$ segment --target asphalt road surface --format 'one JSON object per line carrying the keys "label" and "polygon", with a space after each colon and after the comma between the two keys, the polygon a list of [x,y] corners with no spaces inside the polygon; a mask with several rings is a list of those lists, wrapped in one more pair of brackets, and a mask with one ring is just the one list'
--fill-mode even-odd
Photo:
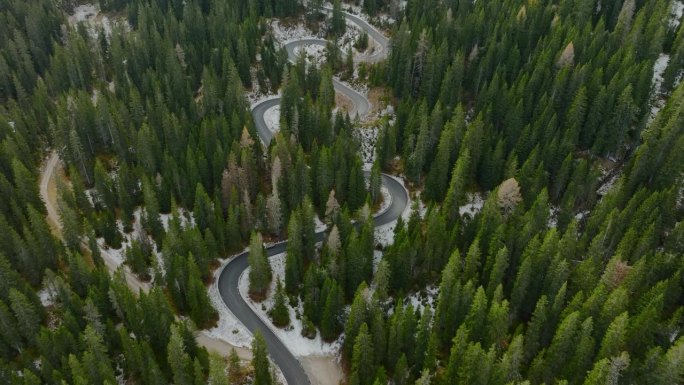
{"label": "asphalt road surface", "polygon": [[[278,365],[289,385],[298,385],[311,384],[300,362],[271,330],[252,310],[241,296],[238,287],[240,277],[248,266],[248,252],[244,252],[235,257],[224,266],[219,276],[218,285],[219,292],[224,302],[234,315],[251,331],[259,330],[264,337],[272,360]],[[392,202],[386,210],[374,217],[375,226],[378,226],[393,222],[401,215],[408,204],[408,192],[400,182],[388,175],[382,174],[382,182],[392,197]],[[385,57],[389,40],[367,23],[358,17],[345,13],[346,20],[358,25],[368,33],[382,48],[372,54],[360,57],[359,60],[375,62]],[[280,98],[273,98],[265,101],[253,107],[252,111],[258,134],[267,147],[273,136],[273,132],[268,128],[263,115],[270,108],[280,104]],[[362,116],[370,111],[370,104],[364,96],[337,80],[333,79],[335,89],[350,98],[354,106],[354,115]],[[326,41],[318,39],[303,39],[286,44],[286,48],[290,60],[294,60],[297,47],[314,44],[326,46]],[[286,251],[287,241],[270,246],[266,250],[268,255],[272,256]],[[324,231],[316,233],[316,239],[321,242],[325,236]]]}

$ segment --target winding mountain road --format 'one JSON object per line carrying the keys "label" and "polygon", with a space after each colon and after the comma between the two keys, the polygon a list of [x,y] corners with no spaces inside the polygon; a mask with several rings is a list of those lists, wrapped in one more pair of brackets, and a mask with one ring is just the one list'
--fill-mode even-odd
{"label": "winding mountain road", "polygon": [[[264,337],[272,360],[278,365],[289,385],[298,385],[311,384],[300,362],[260,317],[254,313],[241,295],[238,288],[240,277],[248,266],[248,250],[233,258],[224,265],[217,283],[220,295],[231,312],[251,331],[259,330]],[[398,180],[388,175],[382,174],[382,183],[392,197],[390,207],[373,217],[375,225],[379,226],[393,222],[402,214],[409,201],[408,192]],[[359,25],[381,48],[368,55],[359,55],[358,60],[373,63],[385,58],[388,48],[388,39],[362,19],[345,12],[346,21]],[[264,101],[253,107],[252,111],[258,134],[267,147],[273,137],[273,133],[266,123],[264,117],[265,111],[280,104],[280,98],[273,98]],[[350,99],[354,106],[353,115],[362,116],[370,112],[370,104],[364,96],[338,80],[332,79],[335,89]],[[297,47],[314,44],[325,46],[326,41],[318,39],[303,39],[290,42],[285,45],[290,60],[295,61]],[[287,240],[271,246],[266,249],[268,256],[272,256],[285,252],[287,247]],[[317,242],[325,238],[325,231],[316,233]]]}
{"label": "winding mountain road", "polygon": [[[281,369],[289,385],[309,384],[310,381],[300,362],[287,348],[271,330],[250,308],[239,293],[238,284],[240,276],[247,267],[247,251],[230,260],[221,271],[217,285],[223,301],[236,317],[251,331],[260,330],[264,336],[272,359]],[[375,226],[379,226],[393,222],[402,214],[408,203],[408,193],[401,183],[393,177],[383,174],[381,181],[392,197],[392,203],[382,212],[374,217]],[[60,163],[58,153],[52,152],[42,172],[40,183],[40,194],[46,205],[48,213],[48,219],[57,231],[62,230],[57,207],[56,194],[50,194],[50,184],[54,182],[55,170],[59,168]],[[378,46],[372,53],[359,55],[354,61],[373,63],[385,58],[388,48],[388,39],[362,19],[345,12],[346,21],[356,24],[368,33]],[[273,98],[256,105],[252,110],[259,136],[266,145],[271,141],[273,133],[268,127],[264,119],[264,113],[270,108],[280,103],[279,98]],[[198,343],[210,350],[227,356],[234,347],[242,359],[249,359],[251,354],[248,349],[236,347],[200,332],[197,336]],[[350,99],[354,106],[352,115],[362,116],[370,112],[370,104],[365,97],[345,84],[333,79],[335,89]],[[128,285],[136,292],[149,290],[149,284],[139,280],[128,268],[124,266],[124,274]],[[296,48],[310,44],[325,45],[325,40],[313,39],[304,39],[288,43],[285,47],[291,60],[295,58]],[[109,270],[114,271],[120,267],[119,261],[106,250],[102,250],[102,256]],[[271,256],[284,252],[287,246],[287,240],[267,248],[267,253]],[[319,232],[315,234],[318,241],[323,241],[325,232]]]}
{"label": "winding mountain road", "polygon": [[[353,89],[339,80],[333,77],[332,81],[333,83],[334,89],[350,99],[354,107],[352,111],[349,114],[352,118],[356,116],[362,116],[368,113],[371,107],[370,103],[366,97]],[[298,48],[310,45],[326,46],[327,41],[322,39],[308,38],[304,39],[292,41],[285,44],[285,48],[287,52],[289,60],[294,63],[296,60],[298,52]],[[257,117],[253,110],[253,116]],[[273,101],[268,99],[267,103]],[[259,105],[254,108],[260,107]]]}

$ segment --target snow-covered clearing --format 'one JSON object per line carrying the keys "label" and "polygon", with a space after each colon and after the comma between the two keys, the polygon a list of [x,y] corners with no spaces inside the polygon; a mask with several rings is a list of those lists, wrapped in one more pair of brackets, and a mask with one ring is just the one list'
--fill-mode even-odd
{"label": "snow-covered clearing", "polygon": [[246,328],[234,315],[228,308],[221,297],[218,288],[218,280],[223,268],[228,261],[226,260],[221,262],[222,267],[217,269],[214,273],[214,282],[209,289],[209,295],[213,306],[217,311],[219,315],[219,319],[216,326],[210,329],[204,331],[207,335],[216,339],[222,340],[232,345],[240,347],[250,347],[252,342],[252,334]]}
{"label": "snow-covered clearing", "polygon": [[100,8],[98,4],[89,4],[79,5],[73,9],[73,14],[68,17],[69,22],[73,27],[80,23],[84,23],[87,26],[90,37],[97,38],[100,29],[102,29],[106,36],[110,36],[114,27],[117,26],[121,26],[127,32],[131,30],[130,26],[125,18],[110,19],[107,15],[101,13]]}
{"label": "snow-covered clearing", "polygon": [[285,261],[286,253],[282,253],[269,258],[273,273],[273,279],[269,293],[267,298],[260,303],[254,302],[249,296],[249,266],[242,274],[239,281],[239,291],[243,298],[252,309],[288,348],[295,356],[312,356],[335,355],[338,353],[341,345],[341,338],[331,343],[327,343],[322,340],[319,333],[311,340],[303,337],[301,333],[302,329],[302,324],[301,319],[297,319],[296,314],[302,314],[302,306],[301,301],[297,309],[293,309],[289,305],[291,325],[283,329],[275,327],[271,322],[270,318],[267,313],[273,306],[273,295],[275,291],[276,282],[279,277],[281,281],[284,279]]}
{"label": "snow-covered clearing", "polygon": [[279,130],[280,114],[280,105],[276,105],[266,110],[264,114],[264,119],[266,124],[270,131],[274,133]]}

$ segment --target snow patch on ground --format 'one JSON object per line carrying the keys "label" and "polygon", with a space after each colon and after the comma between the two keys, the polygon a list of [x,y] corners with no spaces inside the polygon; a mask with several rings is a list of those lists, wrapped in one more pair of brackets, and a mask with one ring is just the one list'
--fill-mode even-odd
{"label": "snow patch on ground", "polygon": [[[101,252],[117,266],[124,264],[126,257],[126,251],[131,247],[133,240],[140,236],[147,236],[149,241],[152,246],[152,253],[156,260],[161,273],[164,274],[164,264],[161,250],[157,249],[156,243],[142,228],[142,207],[137,207],[133,213],[133,231],[126,233],[124,227],[122,220],[117,220],[117,227],[122,237],[121,248],[115,249],[109,246],[102,237],[96,239]],[[195,222],[193,213],[179,207],[178,211],[180,222],[182,228],[195,227]],[[168,214],[160,214],[159,218],[165,231],[168,231],[169,224],[173,217],[172,213]],[[92,202],[92,193],[86,194]],[[154,276],[153,272],[150,272],[150,276]]]}
{"label": "snow patch on ground", "polygon": [[385,252],[378,250],[374,250],[373,253],[373,274],[375,274],[376,273],[378,264],[379,264],[383,257],[384,253]]}
{"label": "snow patch on ground", "polygon": [[289,306],[291,325],[283,329],[275,327],[271,322],[270,318],[267,313],[273,306],[273,297],[278,276],[283,282],[284,278],[285,262],[286,252],[268,258],[271,264],[273,275],[273,279],[269,293],[266,299],[260,303],[254,302],[249,296],[249,282],[248,278],[250,269],[249,266],[242,274],[239,281],[239,289],[240,293],[246,302],[252,309],[263,321],[278,337],[282,342],[295,356],[315,356],[334,355],[338,354],[342,341],[341,337],[337,340],[331,343],[324,342],[321,338],[319,334],[312,340],[306,338],[301,335],[302,327],[301,319],[296,318],[297,313],[302,314],[302,307],[301,300],[296,310]]}
{"label": "snow patch on ground", "polygon": [[613,189],[620,176],[620,173],[617,173],[611,177],[597,189],[597,194],[601,196],[605,196],[607,193]]}
{"label": "snow patch on ground", "polygon": [[459,213],[461,216],[468,215],[473,217],[483,208],[484,200],[481,193],[467,193],[467,203],[459,208]]}
{"label": "snow patch on ground", "polygon": [[382,214],[383,213],[388,209],[391,204],[393,199],[391,194],[390,194],[388,189],[383,185],[381,185],[381,187],[380,191],[382,196],[382,200],[381,204],[376,213],[376,215]]}
{"label": "snow patch on ground", "polygon": [[283,45],[291,41],[305,39],[320,39],[324,38],[323,30],[317,34],[315,34],[309,29],[305,25],[302,21],[292,25],[283,25],[282,21],[277,19],[270,20],[270,26],[276,41],[281,43]]}
{"label": "snow patch on ground", "polygon": [[433,312],[435,307],[436,302],[439,292],[439,287],[437,286],[431,285],[417,292],[411,294],[404,299],[404,305],[412,304],[413,308],[421,311],[422,312],[425,307],[429,307]]}
{"label": "snow patch on ground", "polygon": [[387,14],[379,14],[377,17],[378,21],[381,25],[389,27],[390,26],[396,23],[396,19],[391,16]]}
{"label": "snow patch on ground", "polygon": [[373,122],[363,126],[358,126],[353,130],[353,134],[360,146],[360,154],[364,165],[364,169],[369,171],[376,158],[376,148],[382,124],[386,122],[393,126],[394,122],[394,108],[389,104],[385,109],[379,112],[373,112],[368,114],[364,117],[364,121]]}
{"label": "snow patch on ground", "polygon": [[47,288],[43,288],[37,293],[43,307],[48,307],[54,304],[54,294]]}
{"label": "snow patch on ground", "polygon": [[276,105],[266,110],[264,114],[264,119],[266,124],[270,131],[274,133],[279,131],[280,115],[280,105]]}
{"label": "snow patch on ground", "polygon": [[[246,328],[234,315],[228,308],[221,297],[218,288],[218,280],[223,268],[219,268],[214,273],[214,282],[209,289],[209,295],[213,306],[217,311],[219,315],[219,319],[215,327],[204,331],[205,334],[213,338],[224,341],[232,345],[240,347],[250,347],[252,342],[252,334]],[[221,266],[224,266],[229,260],[221,261]]]}
{"label": "snow patch on ground", "polygon": [[294,51],[295,55],[298,56],[303,54],[307,62],[315,65],[319,66],[325,63],[326,59],[326,51],[325,47],[317,44],[309,44],[296,47]]}
{"label": "snow patch on ground", "polygon": [[668,54],[661,53],[654,63],[653,72],[652,84],[653,90],[656,94],[660,93],[660,89],[663,81],[663,74],[668,65],[670,58]]}
{"label": "snow patch on ground", "polygon": [[590,212],[589,210],[585,210],[576,214],[574,217],[578,222],[580,222],[590,214]]}
{"label": "snow patch on ground", "polygon": [[327,230],[328,226],[328,225],[321,220],[318,216],[319,215],[315,215],[314,219],[315,223],[315,231],[316,233]]}
{"label": "snow patch on ground", "polygon": [[670,58],[669,54],[661,53],[654,63],[653,72],[651,98],[651,108],[648,123],[650,124],[661,109],[664,107],[666,100],[662,92],[661,88],[663,80],[663,74],[668,66]]}
{"label": "snow patch on ground", "polygon": [[684,3],[681,1],[674,1],[672,4],[671,13],[669,21],[669,26],[674,29],[678,28],[681,21],[682,16],[684,12]]}
{"label": "snow patch on ground", "polygon": [[79,5],[73,9],[73,14],[68,17],[68,22],[73,26],[83,23],[85,24],[91,37],[96,39],[101,28],[107,37],[112,34],[112,29],[116,26],[122,26],[124,31],[128,32],[131,30],[130,26],[125,18],[110,19],[109,17],[101,13],[100,8],[98,4],[89,4]]}
{"label": "snow patch on ground", "polygon": [[557,217],[560,210],[557,206],[551,206],[549,209],[549,214],[548,218],[547,225],[550,228],[556,228],[557,226]]}
{"label": "snow patch on ground", "polygon": [[[342,50],[343,58],[345,58],[347,53],[350,48],[355,58],[359,54],[364,53],[357,51],[354,47],[354,45],[359,38],[363,32],[360,27],[352,23],[347,20],[345,32],[337,41],[337,46]],[[369,40],[368,50],[370,50],[372,45]]]}
{"label": "snow patch on ground", "polygon": [[[333,76],[335,80],[343,84],[367,98],[369,90],[367,82],[356,81],[359,79],[351,79],[352,81],[343,80],[336,76]],[[363,120],[365,121],[368,120],[368,114]],[[372,104],[370,107],[372,108]]]}
{"label": "snow patch on ground", "polygon": [[365,127],[359,127],[352,132],[360,144],[361,157],[365,167],[366,165],[369,170],[375,160],[376,155],[375,150],[379,132],[379,127],[373,127],[367,128]]}
{"label": "snow patch on ground", "polygon": [[281,369],[275,363],[271,361],[272,367],[272,369],[275,374],[275,380],[277,384],[288,385],[289,385]]}
{"label": "snow patch on ground", "polygon": [[130,245],[130,240],[126,237],[122,243],[122,247],[118,249],[111,248],[105,243],[104,238],[98,238],[97,241],[101,253],[105,254],[118,266],[122,265],[125,259],[125,251]]}
{"label": "snow patch on ground", "polygon": [[[195,222],[194,218],[193,213],[189,211],[182,208],[179,208],[178,210],[180,222],[182,228],[193,227],[195,226]],[[168,228],[170,221],[173,217],[173,212],[168,214],[160,214],[160,220],[163,226],[165,231],[168,231]]]}

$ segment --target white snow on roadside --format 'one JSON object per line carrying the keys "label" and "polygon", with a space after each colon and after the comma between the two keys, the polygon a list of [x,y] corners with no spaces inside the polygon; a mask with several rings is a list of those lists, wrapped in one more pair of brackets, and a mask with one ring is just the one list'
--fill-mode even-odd
{"label": "white snow on roadside", "polygon": [[[392,222],[381,226],[375,227],[374,236],[375,234],[375,241],[383,247],[386,247],[393,244],[394,240],[394,234],[397,221],[396,220]],[[410,199],[401,216],[405,224],[409,219],[411,214],[414,201]],[[393,177],[398,181],[404,186],[404,182],[403,179],[397,177]]]}
{"label": "white snow on roadside", "polygon": [[376,212],[376,214],[378,214],[382,213],[388,209],[391,204],[393,199],[387,188],[383,185],[381,185],[381,189],[380,190],[382,197],[382,201],[380,205],[380,206]]}
{"label": "white snow on roadside", "polygon": [[321,30],[318,34],[315,34],[305,26],[303,22],[299,22],[293,25],[284,25],[279,19],[273,19],[270,23],[271,29],[276,40],[276,42],[280,42],[280,44],[285,44],[290,41],[305,39],[309,39],[324,38],[324,31]]}
{"label": "white snow on roadside", "polygon": [[302,50],[307,62],[318,66],[322,65],[326,60],[326,51],[325,47],[317,44],[309,44],[305,45],[299,46],[294,49],[294,52],[297,57],[302,54]]}
{"label": "white snow on roadside", "polygon": [[272,367],[272,369],[275,374],[275,380],[277,384],[288,385],[289,385],[281,369],[271,361]]}
{"label": "white snow on roadside", "polygon": [[273,99],[279,98],[281,94],[275,94],[263,93],[259,91],[256,85],[254,87],[256,91],[251,92],[247,94],[247,98],[250,104],[250,110],[254,109],[255,107],[263,102]]}
{"label": "white snow on roadside", "polygon": [[[341,345],[341,338],[331,343],[323,342],[319,334],[312,340],[306,338],[301,335],[302,325],[301,320],[296,318],[296,310],[288,306],[290,313],[291,325],[283,329],[275,327],[271,322],[270,318],[267,313],[273,305],[273,295],[275,291],[276,282],[279,276],[284,281],[285,257],[286,253],[282,253],[269,258],[273,273],[273,279],[267,298],[260,303],[254,302],[249,296],[249,282],[248,278],[250,269],[249,266],[242,274],[238,284],[240,293],[250,307],[277,336],[286,347],[296,356],[312,356],[335,355],[338,353]],[[301,314],[302,306],[300,302],[297,311]]]}
{"label": "white snow on roadside", "polygon": [[275,105],[265,111],[264,115],[264,119],[266,124],[270,131],[274,133],[279,131],[280,115],[280,105]]}
{"label": "white snow on roadside", "polygon": [[[217,285],[219,276],[224,268],[218,268],[214,273],[214,282],[209,289],[209,294],[213,307],[218,311],[219,319],[216,326],[202,332],[213,338],[224,341],[232,345],[240,347],[250,347],[252,342],[252,334],[246,328],[234,315],[228,308],[221,297]],[[220,266],[224,266],[227,261],[222,261]]]}
{"label": "white snow on roadside", "polygon": [[[346,57],[347,50],[351,48],[354,56],[358,54],[363,53],[358,51],[353,47],[357,40],[362,35],[362,31],[360,27],[348,21],[347,20],[345,32],[338,40],[337,45],[343,52],[343,58]],[[372,45],[369,40],[369,50]]]}
{"label": "white snow on roadside", "polygon": [[364,166],[367,166],[369,170],[373,163],[376,155],[375,152],[376,143],[378,138],[379,128],[377,127],[372,127],[368,128],[364,127],[360,127],[352,131],[355,137],[356,137],[360,145],[361,158],[364,163]]}

